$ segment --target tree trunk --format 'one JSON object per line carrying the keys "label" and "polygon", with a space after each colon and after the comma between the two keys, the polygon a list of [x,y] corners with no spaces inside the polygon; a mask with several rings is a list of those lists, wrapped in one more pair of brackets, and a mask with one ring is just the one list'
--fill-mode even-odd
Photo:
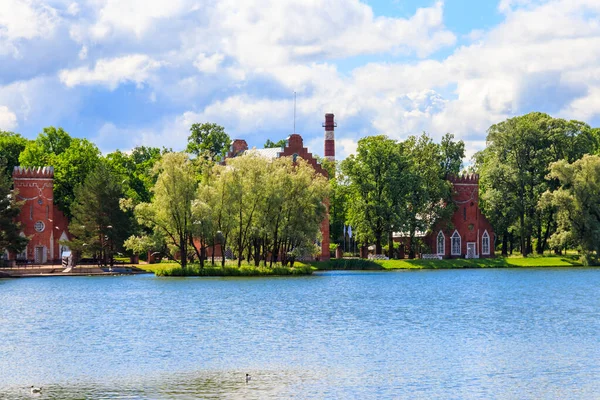
{"label": "tree trunk", "polygon": [[390,259],[396,258],[394,256],[394,251],[393,234],[392,229],[390,229],[389,234],[389,246],[388,244],[389,250],[389,254],[388,255]]}
{"label": "tree trunk", "polygon": [[537,227],[537,236],[536,253],[539,255],[543,254],[543,250],[542,231],[542,226],[541,222],[538,222]]}
{"label": "tree trunk", "polygon": [[525,227],[525,223],[524,221],[525,217],[523,212],[520,216],[520,238],[521,250],[523,257],[527,257],[527,249],[528,251],[526,240]]}
{"label": "tree trunk", "polygon": [[377,255],[383,254],[382,253],[381,238],[383,233],[382,231],[378,231],[375,233],[376,239],[376,241],[375,246],[376,244],[375,253]]}
{"label": "tree trunk", "polygon": [[502,256],[506,256],[508,255],[507,248],[508,236],[508,232],[505,231],[502,236]]}

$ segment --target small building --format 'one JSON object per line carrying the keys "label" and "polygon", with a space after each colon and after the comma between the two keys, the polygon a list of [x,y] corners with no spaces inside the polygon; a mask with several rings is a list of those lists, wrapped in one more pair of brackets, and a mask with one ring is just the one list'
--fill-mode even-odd
{"label": "small building", "polygon": [[[442,258],[485,258],[494,256],[494,249],[495,235],[492,227],[479,208],[479,176],[474,173],[461,176],[449,176],[448,180],[453,184],[453,191],[452,200],[456,208],[450,219],[437,221],[429,231],[416,235],[422,242],[426,249],[420,249],[424,252],[428,252],[428,256],[438,256]],[[394,233],[394,241],[400,244],[399,252],[402,258],[405,252],[404,248],[410,244],[406,234]]]}
{"label": "small building", "polygon": [[494,247],[495,235],[491,225],[479,208],[479,174],[468,174],[461,176],[451,176],[447,179],[453,184],[453,201],[456,207],[449,224],[445,221],[440,221],[435,224],[431,232],[426,236],[424,240],[434,254],[447,258],[485,258],[494,256]]}
{"label": "small building", "polygon": [[20,201],[24,201],[18,220],[21,225],[21,236],[30,238],[26,248],[21,254],[9,254],[10,259],[34,264],[61,263],[61,257],[63,252],[69,251],[68,247],[58,242],[70,240],[68,229],[68,220],[54,203],[53,185],[54,175],[54,167],[27,168],[16,166],[12,174],[15,191],[18,191],[17,197]]}

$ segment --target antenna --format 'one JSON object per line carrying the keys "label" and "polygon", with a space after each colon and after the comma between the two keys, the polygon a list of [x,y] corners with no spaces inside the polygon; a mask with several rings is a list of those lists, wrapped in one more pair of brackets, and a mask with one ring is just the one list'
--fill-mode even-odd
{"label": "antenna", "polygon": [[295,129],[296,121],[296,93],[294,90],[294,117],[293,132],[295,135],[296,131]]}

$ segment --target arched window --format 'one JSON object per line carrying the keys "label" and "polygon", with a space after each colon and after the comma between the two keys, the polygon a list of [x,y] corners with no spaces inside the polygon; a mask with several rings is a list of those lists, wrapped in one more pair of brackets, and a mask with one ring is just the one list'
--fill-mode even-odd
{"label": "arched window", "polygon": [[440,255],[445,255],[445,237],[442,231],[440,230],[437,237],[437,254]]}
{"label": "arched window", "polygon": [[486,229],[482,237],[482,254],[487,255],[491,254],[490,253],[490,238],[488,233]]}
{"label": "arched window", "polygon": [[455,230],[451,238],[451,255],[461,255],[461,237],[458,232],[459,231]]}

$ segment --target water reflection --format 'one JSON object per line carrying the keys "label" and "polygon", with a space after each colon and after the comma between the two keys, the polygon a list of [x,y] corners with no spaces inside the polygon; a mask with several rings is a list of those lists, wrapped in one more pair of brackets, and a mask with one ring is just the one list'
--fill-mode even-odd
{"label": "water reflection", "polygon": [[[309,398],[595,398],[600,391],[600,337],[600,269],[495,270],[321,273],[310,277],[270,279],[159,279],[149,276],[109,278],[62,278],[3,281],[0,290],[0,399],[29,398],[29,385],[44,386],[40,399],[181,399],[210,398],[251,399]],[[246,385],[245,374],[250,373],[254,378]]]}

